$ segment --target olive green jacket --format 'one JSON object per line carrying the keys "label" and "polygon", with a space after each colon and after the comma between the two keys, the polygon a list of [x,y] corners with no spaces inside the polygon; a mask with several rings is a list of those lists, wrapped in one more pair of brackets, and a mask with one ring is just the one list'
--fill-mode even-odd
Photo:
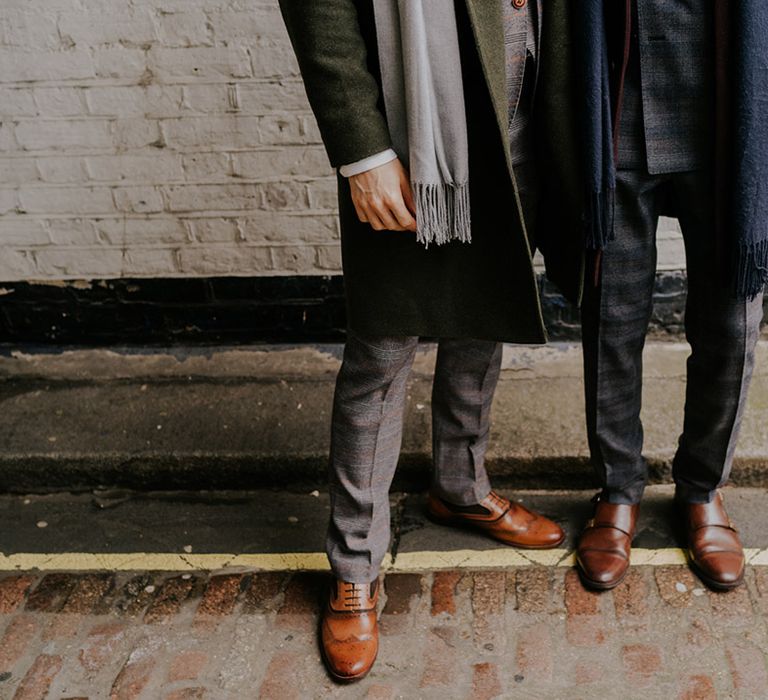
{"label": "olive green jacket", "polygon": [[[342,248],[349,327],[354,331],[371,335],[413,335],[439,337],[472,337],[536,344],[546,340],[533,265],[531,240],[550,250],[558,247],[554,240],[542,245],[538,232],[527,232],[509,151],[505,50],[501,6],[499,0],[456,0],[463,70],[470,148],[470,188],[473,242],[469,244],[455,242],[426,249],[409,233],[377,232],[357,220],[346,179],[339,177]],[[380,90],[379,60],[371,0],[280,0],[280,5],[331,164],[336,167],[363,159],[392,147]],[[570,121],[573,86],[569,77],[568,0],[546,0],[543,22],[539,85],[536,108],[537,156],[543,178],[541,197],[544,226],[560,226],[571,206],[546,207],[553,196],[563,203],[561,190],[579,186],[558,163],[568,159],[576,141]],[[567,278],[581,261],[578,255],[575,264],[554,264],[559,276]],[[578,275],[573,275],[578,293]]]}

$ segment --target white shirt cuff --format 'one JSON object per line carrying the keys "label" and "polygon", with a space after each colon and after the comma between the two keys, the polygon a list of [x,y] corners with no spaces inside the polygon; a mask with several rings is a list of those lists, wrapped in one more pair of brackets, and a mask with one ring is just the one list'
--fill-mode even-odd
{"label": "white shirt cuff", "polygon": [[388,148],[387,150],[360,160],[353,163],[344,165],[339,168],[340,174],[344,177],[349,177],[363,173],[367,171],[385,164],[394,160],[398,157],[394,150]]}

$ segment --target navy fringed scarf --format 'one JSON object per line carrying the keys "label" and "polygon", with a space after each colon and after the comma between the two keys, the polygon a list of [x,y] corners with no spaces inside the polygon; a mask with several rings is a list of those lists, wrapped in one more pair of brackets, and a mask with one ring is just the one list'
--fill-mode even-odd
{"label": "navy fringed scarf", "polygon": [[588,189],[586,207],[586,221],[585,242],[589,250],[601,250],[613,236],[614,220],[614,196],[616,181],[614,156],[611,99],[606,19],[602,0],[586,0],[580,13],[576,13],[578,23],[576,27],[577,35],[581,40],[579,56],[583,72],[583,82],[581,89],[584,101],[584,131],[586,162],[586,182]]}
{"label": "navy fringed scarf", "polygon": [[[727,272],[736,295],[741,298],[754,298],[768,281],[768,2],[764,0],[715,0],[717,47],[718,142],[726,147],[717,149],[716,164],[719,186],[729,189],[718,192],[724,207],[718,232],[721,248],[732,265]],[[608,53],[605,3],[616,0],[581,0],[579,12],[575,14],[583,78],[582,89],[584,116],[583,130],[587,188],[585,244],[591,250],[603,250],[613,237],[613,212],[616,176],[612,109],[608,70]]]}

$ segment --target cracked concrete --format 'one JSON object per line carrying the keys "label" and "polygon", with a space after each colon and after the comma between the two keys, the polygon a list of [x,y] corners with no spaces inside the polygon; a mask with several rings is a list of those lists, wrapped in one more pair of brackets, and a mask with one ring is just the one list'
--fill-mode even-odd
{"label": "cracked concrete", "polygon": [[[318,494],[254,491],[202,493],[196,499],[185,498],[185,494],[128,494],[111,508],[98,507],[93,494],[0,495],[0,552],[4,555],[39,554],[38,565],[53,564],[61,554],[87,553],[104,568],[125,568],[149,555],[171,555],[190,570],[208,568],[200,563],[214,561],[216,569],[247,561],[247,555],[282,555],[287,569],[301,568],[308,555],[318,554],[324,562],[324,539],[330,507],[327,492]],[[392,536],[388,559],[396,569],[400,557],[428,551],[436,565],[456,567],[475,560],[479,552],[511,552],[510,548],[490,540],[475,531],[441,527],[425,518],[425,494],[393,493],[391,498]],[[514,550],[516,560],[533,565],[561,566],[568,563],[576,538],[591,511],[591,491],[507,491],[503,493],[559,521],[568,535],[562,548],[545,552]],[[739,527],[744,544],[755,563],[766,564],[764,531],[768,530],[768,512],[764,507],[767,491],[761,488],[726,488],[725,493],[730,515]],[[649,488],[641,510],[635,547],[639,550],[660,551],[681,546],[675,533],[671,486],[653,486]],[[43,518],[49,524],[43,529],[37,525]],[[114,567],[115,557],[122,554],[119,567]]]}

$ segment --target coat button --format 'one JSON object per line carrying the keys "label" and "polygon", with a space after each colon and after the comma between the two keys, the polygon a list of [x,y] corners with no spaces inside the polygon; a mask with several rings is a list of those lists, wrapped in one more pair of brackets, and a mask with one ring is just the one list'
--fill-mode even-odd
{"label": "coat button", "polygon": [[520,9],[524,8],[527,4],[527,0],[512,0],[512,4],[515,8]]}

